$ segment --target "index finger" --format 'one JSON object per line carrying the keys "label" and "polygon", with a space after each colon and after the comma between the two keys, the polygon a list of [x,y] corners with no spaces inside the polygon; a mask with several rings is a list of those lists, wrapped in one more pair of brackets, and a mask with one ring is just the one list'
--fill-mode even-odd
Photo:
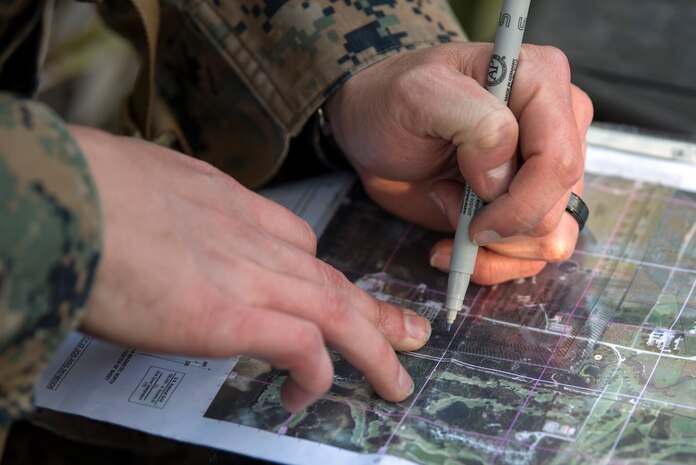
{"label": "index finger", "polygon": [[[269,270],[261,276],[251,273],[245,278],[261,281],[262,286],[269,292],[249,296],[250,303],[256,307],[267,308],[296,317],[314,324],[318,327],[328,343],[356,368],[361,371],[379,395],[386,400],[397,402],[409,396],[413,389],[413,382],[409,375],[401,365],[392,347],[384,335],[357,308],[365,304],[389,306],[385,303],[380,303],[354,286],[349,296],[340,290],[316,282]],[[400,329],[407,332],[402,317]],[[402,313],[397,309],[392,306],[392,311]]]}
{"label": "index finger", "polygon": [[519,121],[520,135],[520,152],[524,162],[510,184],[508,191],[490,204],[473,219],[470,230],[472,237],[481,245],[487,245],[477,239],[477,234],[484,231],[495,232],[479,236],[496,237],[510,237],[528,232],[553,211],[556,221],[560,221],[564,209],[556,208],[583,174],[583,161],[582,146],[573,108],[569,66],[565,54],[552,47],[524,46],[520,55],[519,67],[512,92],[510,108]]}

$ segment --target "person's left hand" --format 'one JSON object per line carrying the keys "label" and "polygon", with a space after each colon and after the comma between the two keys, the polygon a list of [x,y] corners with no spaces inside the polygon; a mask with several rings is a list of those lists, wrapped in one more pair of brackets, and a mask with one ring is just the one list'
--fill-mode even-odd
{"label": "person's left hand", "polygon": [[[577,222],[563,211],[571,191],[581,195],[584,164],[584,137],[592,118],[592,106],[588,96],[571,84],[567,59],[559,50],[548,47],[523,46],[509,108],[486,91],[484,85],[492,51],[490,44],[448,44],[390,57],[353,76],[327,103],[325,109],[337,142],[360,177],[369,195],[385,209],[405,219],[432,229],[451,231],[456,227],[465,180],[488,204],[473,220],[469,231],[473,239],[481,246],[472,280],[480,284],[492,284],[536,274],[548,263],[565,260],[572,254],[578,235]],[[452,241],[446,240],[434,245],[430,259],[432,265],[444,271],[448,270]],[[523,164],[517,168],[518,147]]]}

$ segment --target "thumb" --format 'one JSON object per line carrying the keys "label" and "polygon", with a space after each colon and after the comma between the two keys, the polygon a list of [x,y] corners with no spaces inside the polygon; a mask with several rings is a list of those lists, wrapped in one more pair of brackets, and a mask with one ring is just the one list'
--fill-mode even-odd
{"label": "thumb", "polygon": [[449,65],[430,63],[410,71],[411,76],[410,93],[417,101],[419,106],[413,106],[416,117],[412,119],[413,127],[409,129],[414,133],[424,133],[432,137],[451,141],[456,148],[458,166],[462,176],[483,200],[490,202],[507,191],[508,186],[516,170],[515,164],[519,129],[515,117],[505,104],[494,97],[474,79],[465,75],[458,69]]}

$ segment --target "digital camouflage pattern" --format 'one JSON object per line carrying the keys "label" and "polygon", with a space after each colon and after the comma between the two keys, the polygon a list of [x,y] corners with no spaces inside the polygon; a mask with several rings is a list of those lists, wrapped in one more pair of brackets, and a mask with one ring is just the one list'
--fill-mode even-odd
{"label": "digital camouflage pattern", "polygon": [[268,180],[279,168],[287,151],[290,138],[298,133],[329,95],[353,74],[387,56],[399,52],[465,38],[463,33],[446,0],[273,0],[203,1],[162,0],[158,80],[161,94],[170,104],[194,153],[229,173],[247,186],[256,187]]}
{"label": "digital camouflage pattern", "polygon": [[0,93],[0,235],[0,427],[7,428],[14,419],[31,409],[32,390],[37,376],[52,352],[74,326],[88,294],[101,247],[101,219],[97,195],[80,150],[62,123],[43,105]]}
{"label": "digital camouflage pattern", "polygon": [[[258,186],[272,177],[284,159],[291,136],[296,136],[322,103],[353,74],[391,54],[466,38],[445,0],[162,0],[157,75],[159,93],[171,108],[194,154],[226,171],[249,187]],[[0,428],[31,409],[31,389],[42,367],[65,333],[76,325],[99,259],[101,219],[97,196],[82,155],[63,125],[46,108],[23,99],[35,90],[46,9],[53,3],[49,0],[1,0],[0,5],[0,91],[13,91],[23,95],[1,94],[0,109]],[[143,49],[133,31],[138,31],[138,18],[123,14],[126,0],[92,0],[100,4],[106,19]]]}

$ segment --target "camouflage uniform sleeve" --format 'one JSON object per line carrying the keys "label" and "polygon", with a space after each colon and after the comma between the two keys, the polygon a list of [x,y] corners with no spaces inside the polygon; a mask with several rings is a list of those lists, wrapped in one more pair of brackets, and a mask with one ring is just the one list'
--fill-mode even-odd
{"label": "camouflage uniform sleeve", "polygon": [[11,422],[32,409],[32,387],[52,352],[78,321],[94,275],[101,247],[101,213],[96,192],[80,149],[63,124],[43,105],[0,92],[0,444]]}
{"label": "camouflage uniform sleeve", "polygon": [[389,55],[454,40],[466,39],[446,0],[242,0],[222,2],[211,0],[161,0],[163,15],[161,31],[158,76],[160,91],[173,108],[194,151],[232,174],[247,185],[256,186],[268,179],[282,162],[290,138],[298,133],[323,102],[353,74]]}

